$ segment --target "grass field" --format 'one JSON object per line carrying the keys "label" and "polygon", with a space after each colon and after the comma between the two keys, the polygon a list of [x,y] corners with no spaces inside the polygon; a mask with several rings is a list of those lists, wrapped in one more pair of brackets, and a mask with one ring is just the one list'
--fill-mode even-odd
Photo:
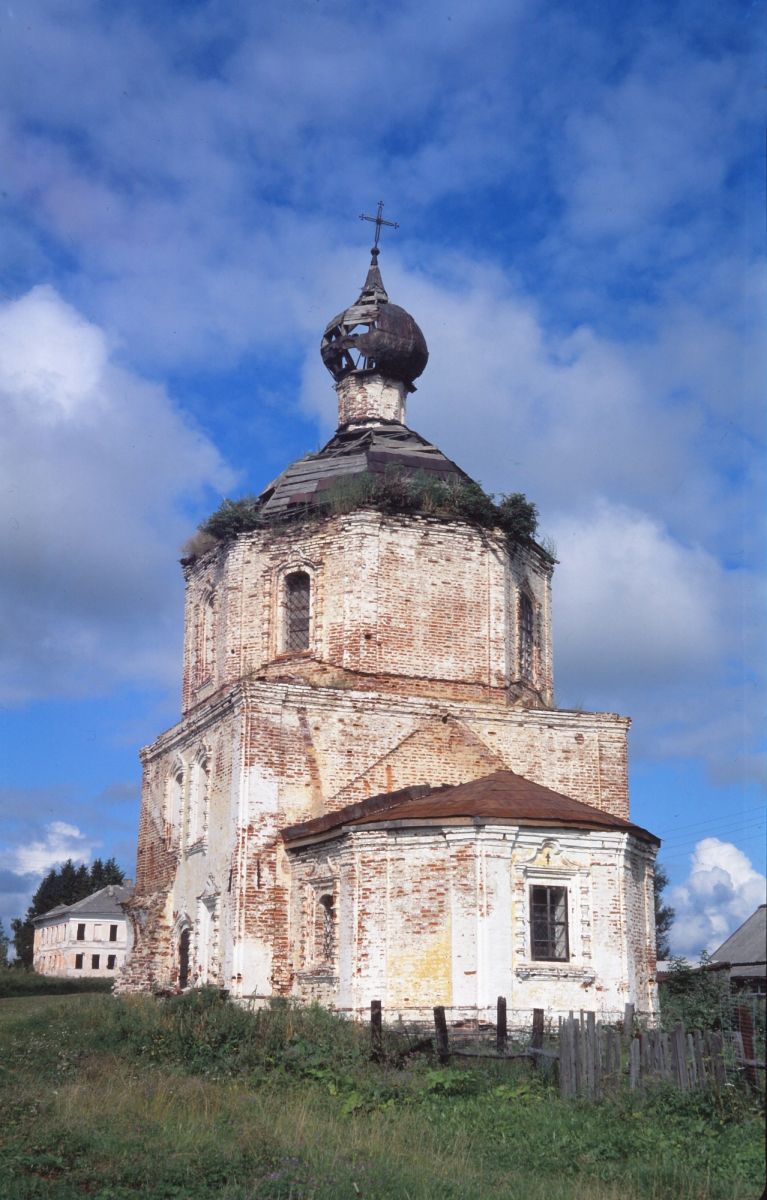
{"label": "grass field", "polygon": [[32,997],[0,1000],[0,1195],[4,1198],[173,1198],[365,1200],[489,1200],[518,1197],[533,1200],[632,1200],[642,1198],[749,1200],[762,1194],[763,1127],[755,1102],[734,1088],[723,1103],[707,1094],[684,1096],[667,1091],[595,1105],[561,1101],[551,1086],[507,1065],[492,1064],[484,1070],[441,1068],[425,1058],[406,1066],[374,1066],[368,1061],[366,1032],[317,1010],[298,1011],[283,1007],[252,1015],[202,993],[180,1001],[116,1000],[107,996]]}

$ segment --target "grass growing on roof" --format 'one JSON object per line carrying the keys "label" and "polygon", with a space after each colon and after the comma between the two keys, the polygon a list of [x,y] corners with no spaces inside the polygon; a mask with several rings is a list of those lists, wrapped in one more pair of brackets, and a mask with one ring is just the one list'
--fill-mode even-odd
{"label": "grass growing on roof", "polygon": [[216,511],[199,526],[199,534],[219,542],[231,540],[242,533],[287,520],[296,521],[318,520],[330,514],[341,514],[367,508],[390,514],[420,514],[465,521],[479,528],[502,531],[509,542],[514,544],[530,540],[536,532],[538,516],[536,506],[520,493],[503,494],[497,499],[484,491],[479,484],[467,479],[443,480],[424,471],[409,472],[390,467],[382,475],[365,471],[341,477],[329,487],[318,493],[313,505],[297,505],[286,513],[282,510],[271,518],[253,495],[236,500],[225,499]]}

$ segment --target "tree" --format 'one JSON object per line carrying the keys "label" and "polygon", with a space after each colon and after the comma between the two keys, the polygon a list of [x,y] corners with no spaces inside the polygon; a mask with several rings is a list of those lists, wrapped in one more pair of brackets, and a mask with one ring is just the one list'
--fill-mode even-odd
{"label": "tree", "polygon": [[34,918],[42,915],[59,905],[70,905],[111,884],[118,885],[124,883],[125,875],[112,856],[104,863],[99,857],[92,862],[90,869],[83,864],[76,866],[70,858],[61,867],[51,869],[41,882],[33,896],[25,917],[12,919],[11,925],[16,956],[23,966],[31,967],[33,959]]}
{"label": "tree", "polygon": [[0,920],[0,967],[3,967],[7,965],[9,938],[5,931],[2,920]]}
{"label": "tree", "polygon": [[669,882],[668,874],[662,864],[656,862],[654,880],[654,896],[656,939],[656,950],[658,959],[668,959],[670,955],[669,932],[675,916],[675,910],[670,906],[663,903],[663,893]]}

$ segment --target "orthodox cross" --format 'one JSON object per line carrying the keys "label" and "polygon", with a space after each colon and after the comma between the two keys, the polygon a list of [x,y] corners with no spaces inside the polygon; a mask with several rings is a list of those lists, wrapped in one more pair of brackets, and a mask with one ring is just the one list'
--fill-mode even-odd
{"label": "orthodox cross", "polygon": [[382,217],[382,213],[384,205],[384,201],[378,201],[377,215],[374,217],[364,214],[359,214],[360,219],[375,223],[376,227],[375,239],[373,249],[374,252],[377,256],[381,229],[382,226],[388,226],[398,230],[399,224],[395,222],[386,220]]}

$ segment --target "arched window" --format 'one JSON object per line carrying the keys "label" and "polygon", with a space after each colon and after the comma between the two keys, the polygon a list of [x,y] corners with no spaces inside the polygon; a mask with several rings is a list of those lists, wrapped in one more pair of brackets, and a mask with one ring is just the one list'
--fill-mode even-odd
{"label": "arched window", "polygon": [[181,932],[178,945],[178,963],[179,967],[178,976],[178,988],[184,990],[189,984],[190,962],[190,951],[191,931],[187,926]]}
{"label": "arched window", "polygon": [[169,842],[173,837],[180,828],[182,822],[185,778],[183,766],[177,762],[168,778],[166,788],[166,802],[165,817],[167,825],[167,836]]}
{"label": "arched window", "polygon": [[519,602],[519,670],[522,678],[532,681],[534,674],[534,613],[533,604],[530,598],[525,592],[521,592]]}
{"label": "arched window", "polygon": [[332,895],[326,894],[319,898],[317,908],[316,944],[317,959],[324,964],[332,964],[335,953],[335,916],[334,899]]}
{"label": "arched window", "polygon": [[199,683],[203,683],[213,677],[215,658],[215,592],[210,590],[202,598],[199,620],[197,655]]}
{"label": "arched window", "polygon": [[311,581],[309,575],[303,571],[289,573],[285,578],[285,615],[284,648],[287,652],[307,650],[310,644]]}
{"label": "arched window", "polygon": [[210,762],[208,751],[203,750],[197,756],[192,766],[190,785],[190,797],[187,830],[187,844],[191,846],[204,838],[207,829],[209,794]]}

